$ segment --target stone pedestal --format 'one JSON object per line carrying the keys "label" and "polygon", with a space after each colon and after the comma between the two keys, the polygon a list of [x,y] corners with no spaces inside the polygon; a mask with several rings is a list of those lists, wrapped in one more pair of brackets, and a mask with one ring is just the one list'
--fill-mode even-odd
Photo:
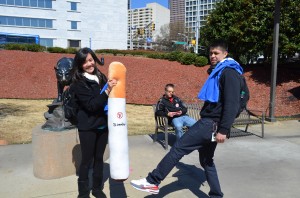
{"label": "stone pedestal", "polygon": [[[81,159],[81,153],[78,134],[76,133],[77,129],[66,130],[59,132],[55,132],[41,129],[41,126],[38,126],[33,129],[32,134],[33,161],[33,172],[35,177],[42,179],[55,179],[64,177],[69,176],[75,174],[79,168],[80,163]],[[109,153],[107,148],[104,155],[104,161],[108,160]]]}

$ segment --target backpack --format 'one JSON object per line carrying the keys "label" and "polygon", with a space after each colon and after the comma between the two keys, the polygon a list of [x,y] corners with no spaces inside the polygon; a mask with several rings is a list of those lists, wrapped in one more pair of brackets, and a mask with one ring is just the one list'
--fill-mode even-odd
{"label": "backpack", "polygon": [[[78,100],[76,97],[76,95],[73,87],[72,84],[63,92],[63,109],[65,117],[72,125],[76,126],[78,122],[77,120],[77,116],[79,108]],[[106,83],[102,89],[100,93],[101,94],[107,89],[108,85],[108,83]],[[108,105],[106,104],[104,108],[105,113],[107,114],[108,112]],[[86,83],[85,86],[89,89],[90,89]]]}
{"label": "backpack", "polygon": [[236,117],[238,117],[243,110],[247,109],[247,104],[250,98],[250,94],[246,81],[245,77],[243,75],[239,75],[241,84],[240,101],[240,107],[238,113]]}
{"label": "backpack", "polygon": [[66,118],[71,124],[76,126],[78,121],[77,120],[77,115],[79,107],[75,93],[74,89],[73,88],[72,83],[63,93],[63,110],[65,118]]}

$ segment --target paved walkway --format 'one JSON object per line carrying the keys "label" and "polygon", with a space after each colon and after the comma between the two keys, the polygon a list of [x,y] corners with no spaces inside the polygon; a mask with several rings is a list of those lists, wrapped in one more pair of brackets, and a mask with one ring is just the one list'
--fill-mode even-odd
{"label": "paved walkway", "polygon": [[[234,138],[227,140],[225,144],[218,145],[216,153],[215,159],[223,192],[227,198],[275,198],[300,197],[300,122],[296,120],[283,122],[269,123],[265,124],[265,139],[254,136],[239,138]],[[135,190],[129,184],[130,180],[145,177],[157,164],[166,152],[159,143],[153,143],[150,136],[129,136],[130,154],[130,166],[131,170],[129,179],[123,183],[115,182],[109,178],[109,168],[108,161],[105,165],[105,188],[104,190],[108,197],[115,198],[131,197],[133,198],[148,197],[190,198],[193,197],[208,198],[207,194],[209,190],[203,171],[199,166],[198,157],[198,153],[194,152],[187,156],[185,156],[162,183],[159,195],[150,195],[146,193]],[[33,176],[32,153],[32,144],[25,144],[23,145],[16,145],[0,146],[0,197],[7,198],[73,198],[77,197],[77,187],[75,175],[59,179],[47,180],[38,179]],[[249,131],[259,131],[259,126],[252,126]]]}

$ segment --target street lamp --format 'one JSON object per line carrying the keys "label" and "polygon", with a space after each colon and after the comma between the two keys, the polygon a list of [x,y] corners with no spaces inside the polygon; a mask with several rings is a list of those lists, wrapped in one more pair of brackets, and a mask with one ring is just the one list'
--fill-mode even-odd
{"label": "street lamp", "polygon": [[196,26],[196,30],[195,35],[196,33],[195,38],[196,36],[196,42],[195,49],[194,53],[198,54],[198,45],[199,35],[200,23],[199,8],[200,2],[201,1],[197,0],[197,17]]}

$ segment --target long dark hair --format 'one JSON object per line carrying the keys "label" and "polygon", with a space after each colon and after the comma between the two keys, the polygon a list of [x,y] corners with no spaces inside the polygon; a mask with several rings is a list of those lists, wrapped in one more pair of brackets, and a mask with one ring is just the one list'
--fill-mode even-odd
{"label": "long dark hair", "polygon": [[98,76],[99,80],[99,84],[101,84],[102,79],[106,79],[106,78],[103,73],[99,70],[98,69],[96,65],[98,65],[96,64],[102,65],[101,61],[97,58],[96,54],[89,48],[85,47],[78,50],[75,55],[73,63],[73,70],[74,70],[73,74],[74,74],[72,79],[74,83],[75,82],[83,79],[83,75],[84,71],[83,69],[83,65],[85,62],[88,55],[89,54],[91,55],[95,62],[96,63],[94,67],[95,67],[93,73],[94,75]]}

